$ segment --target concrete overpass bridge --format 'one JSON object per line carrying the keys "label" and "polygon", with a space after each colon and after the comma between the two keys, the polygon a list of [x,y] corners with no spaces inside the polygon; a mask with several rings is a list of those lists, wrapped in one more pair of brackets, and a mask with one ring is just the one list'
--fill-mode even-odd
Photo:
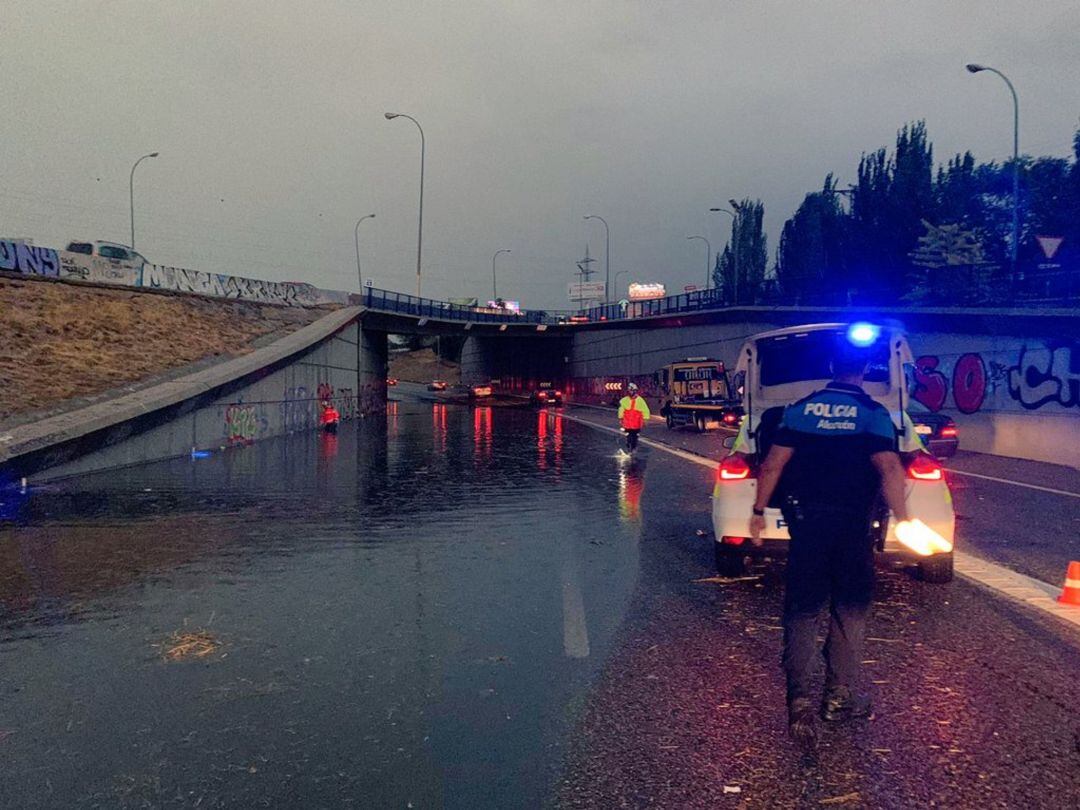
{"label": "concrete overpass bridge", "polygon": [[346,418],[377,413],[385,408],[389,334],[422,334],[465,337],[461,375],[468,384],[496,379],[507,393],[525,393],[541,380],[560,383],[571,401],[595,403],[611,398],[610,383],[635,380],[649,397],[657,394],[653,372],[670,361],[699,354],[732,363],[744,338],[758,331],[809,322],[891,318],[905,323],[917,358],[915,397],[931,410],[948,410],[959,421],[966,448],[1075,466],[1073,447],[1080,446],[1080,311],[809,307],[724,306],[715,291],[700,291],[621,307],[614,304],[587,310],[502,312],[368,288],[347,306],[262,349],[187,376],[74,411],[15,427],[0,436],[0,463],[8,476],[61,476],[218,448],[314,427],[320,400],[332,399]]}

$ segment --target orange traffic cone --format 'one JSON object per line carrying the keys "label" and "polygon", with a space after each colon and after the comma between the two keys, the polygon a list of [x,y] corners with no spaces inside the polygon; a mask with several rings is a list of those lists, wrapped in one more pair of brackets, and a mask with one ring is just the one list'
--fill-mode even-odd
{"label": "orange traffic cone", "polygon": [[1066,577],[1062,594],[1057,598],[1060,603],[1076,606],[1080,606],[1080,562],[1076,561],[1071,561],[1068,567]]}

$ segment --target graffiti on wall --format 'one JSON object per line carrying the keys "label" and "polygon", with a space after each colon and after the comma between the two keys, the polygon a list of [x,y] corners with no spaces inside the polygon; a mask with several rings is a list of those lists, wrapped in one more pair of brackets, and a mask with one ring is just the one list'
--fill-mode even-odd
{"label": "graffiti on wall", "polygon": [[224,416],[224,432],[227,446],[239,446],[253,443],[260,432],[266,429],[266,420],[261,417],[254,406],[241,403],[233,403],[226,408]]}
{"label": "graffiti on wall", "polygon": [[307,388],[303,386],[287,387],[279,404],[282,428],[286,433],[309,428],[314,426],[315,422],[312,405],[313,401]]}
{"label": "graffiti on wall", "polygon": [[60,264],[57,251],[50,248],[38,247],[21,242],[6,240],[0,240],[0,269],[20,272],[28,274],[52,277],[58,277]]}
{"label": "graffiti on wall", "polygon": [[1065,408],[1080,407],[1080,347],[1060,345],[1049,347],[1021,347],[1014,362],[1002,361],[1002,357],[986,357],[981,353],[961,353],[950,365],[937,355],[924,355],[915,360],[913,397],[933,412],[945,408],[951,391],[953,406],[963,414],[972,414],[985,409],[1000,409],[1016,402],[1027,411],[1055,405]]}
{"label": "graffiti on wall", "polygon": [[348,292],[321,289],[309,284],[296,282],[273,282],[139,262],[123,261],[29,245],[16,240],[0,240],[0,270],[98,283],[149,288],[291,306],[311,306],[330,303],[349,304]]}

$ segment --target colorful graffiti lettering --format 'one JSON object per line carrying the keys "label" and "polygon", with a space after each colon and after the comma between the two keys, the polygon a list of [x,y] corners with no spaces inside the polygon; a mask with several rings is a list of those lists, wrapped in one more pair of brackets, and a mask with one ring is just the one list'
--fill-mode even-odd
{"label": "colorful graffiti lettering", "polygon": [[0,240],[0,269],[6,270],[17,271],[28,274],[55,277],[59,275],[60,262],[57,251],[51,248],[37,247],[21,242],[15,242],[8,240]]}
{"label": "colorful graffiti lettering", "polygon": [[322,382],[317,387],[317,398],[320,402],[327,401],[332,401],[334,397],[334,387],[328,383]]}
{"label": "colorful graffiti lettering", "polygon": [[1035,353],[1025,348],[1021,350],[1017,364],[1008,370],[1008,390],[1011,397],[1027,410],[1037,409],[1053,402],[1065,408],[1080,406],[1080,346],[1058,346],[1048,350]]}
{"label": "colorful graffiti lettering", "polygon": [[228,446],[235,446],[249,444],[254,441],[260,429],[266,426],[261,421],[254,406],[240,403],[233,403],[226,408],[224,418],[225,438]]}
{"label": "colorful graffiti lettering", "polygon": [[285,389],[280,406],[280,411],[282,427],[285,432],[290,432],[313,427],[315,422],[311,399],[305,386],[297,386]]}
{"label": "colorful graffiti lettering", "polygon": [[165,266],[112,260],[102,257],[38,247],[15,240],[0,239],[0,270],[125,286],[146,287],[291,306],[308,306],[330,303],[349,303],[349,295],[345,292],[319,289],[309,284],[297,282],[274,282]]}
{"label": "colorful graffiti lettering", "polygon": [[944,406],[948,389],[948,382],[944,375],[938,369],[940,362],[938,356],[926,355],[915,360],[914,371],[916,386],[912,396],[932,411],[938,411]]}
{"label": "colorful graffiti lettering", "polygon": [[358,416],[357,398],[351,388],[339,388],[337,392],[338,404],[338,408],[342,420],[349,420],[354,419]]}
{"label": "colorful graffiti lettering", "polygon": [[955,407],[963,414],[973,414],[983,409],[989,397],[1001,387],[1005,387],[1011,399],[1019,403],[1024,409],[1031,410],[1054,404],[1067,408],[1080,406],[1080,352],[1074,347],[1058,346],[1051,348],[1021,348],[1016,365],[1010,365],[992,360],[987,362],[980,353],[965,353],[958,356],[952,367],[951,374],[946,373],[945,365],[937,355],[923,355],[916,360],[914,371],[915,386],[913,397],[932,411],[937,411],[945,407],[950,388]]}

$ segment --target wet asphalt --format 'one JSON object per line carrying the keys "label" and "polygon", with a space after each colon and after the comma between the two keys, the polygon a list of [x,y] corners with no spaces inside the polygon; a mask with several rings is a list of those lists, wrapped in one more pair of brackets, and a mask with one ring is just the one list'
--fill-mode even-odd
{"label": "wet asphalt", "polygon": [[[865,664],[876,709],[875,719],[825,733],[818,764],[804,764],[785,736],[779,656],[783,564],[767,561],[740,581],[711,581],[712,551],[697,531],[708,529],[709,470],[647,447],[630,464],[616,457],[615,437],[516,403],[436,404],[402,393],[386,418],[345,425],[336,440],[306,433],[215,454],[74,479],[34,490],[0,528],[0,802],[3,807],[823,807],[1065,807],[1080,804],[1080,639],[1075,630],[967,584],[926,585],[902,568],[882,563]],[[199,632],[213,646],[203,657],[173,654],[187,634]]]}

